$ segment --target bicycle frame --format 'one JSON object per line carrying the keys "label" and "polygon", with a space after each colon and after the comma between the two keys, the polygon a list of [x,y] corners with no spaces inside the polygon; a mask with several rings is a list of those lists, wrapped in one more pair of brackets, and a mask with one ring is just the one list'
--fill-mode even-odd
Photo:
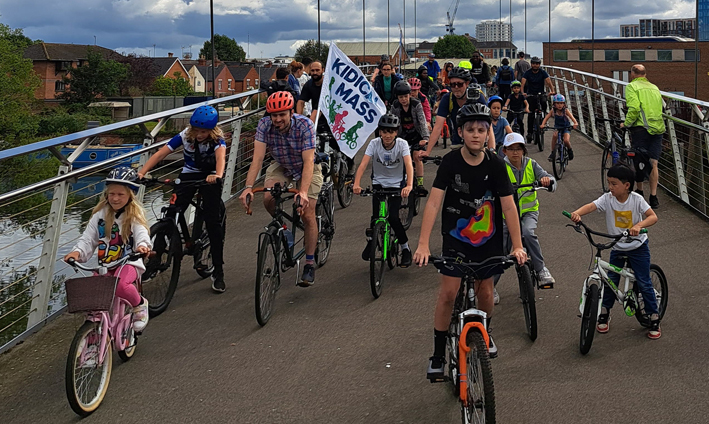
{"label": "bicycle frame", "polygon": [[[296,265],[300,258],[306,254],[304,245],[299,252],[294,254],[295,245],[302,240],[296,240],[296,231],[299,227],[304,233],[305,228],[297,212],[298,205],[296,201],[293,204],[293,213],[289,214],[283,210],[282,205],[285,201],[294,198],[296,194],[293,189],[278,189],[275,196],[272,193],[273,199],[276,203],[276,210],[272,220],[259,235],[258,242],[260,247],[264,236],[275,236],[279,240],[276,257],[280,261],[281,257],[280,253],[282,248],[285,253],[285,265],[290,268]],[[287,221],[291,223],[291,229],[294,242],[292,246],[289,246],[284,231],[288,228],[286,224]]]}
{"label": "bicycle frame", "polygon": [[391,233],[391,227],[388,221],[389,212],[388,210],[387,197],[380,200],[379,213],[379,217],[375,221],[375,225],[378,223],[383,222],[385,226],[385,231],[383,243],[383,247],[382,258],[385,262],[388,257],[389,253],[389,244]]}
{"label": "bicycle frame", "polygon": [[[596,280],[599,284],[601,300],[602,300],[606,285],[612,290],[618,302],[622,304],[626,300],[628,292],[631,286],[631,281],[635,280],[634,272],[627,268],[621,268],[601,259],[600,255],[596,255],[594,261],[594,268],[593,272],[584,282],[580,304],[580,313],[583,313],[583,309],[585,301],[585,295],[588,286],[589,280]],[[616,285],[610,278],[606,271],[617,273],[624,279],[624,289],[622,292],[619,288],[620,284]],[[598,308],[597,315],[600,315],[601,308]]]}
{"label": "bicycle frame", "polygon": [[[114,299],[110,311],[95,311],[87,313],[86,320],[99,323],[99,334],[101,337],[99,352],[99,359],[98,364],[101,365],[106,357],[107,350],[109,347],[107,341],[112,339],[113,348],[118,351],[126,349],[131,346],[120,346],[120,337],[115,336],[121,334],[132,326],[132,314],[124,312],[129,308],[133,309],[131,304],[126,300],[114,295]],[[82,352],[82,361],[86,359],[83,356],[86,352]]]}

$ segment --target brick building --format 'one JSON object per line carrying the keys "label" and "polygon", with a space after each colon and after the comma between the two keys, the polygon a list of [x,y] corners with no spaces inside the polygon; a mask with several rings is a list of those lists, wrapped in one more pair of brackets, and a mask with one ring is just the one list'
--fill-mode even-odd
{"label": "brick building", "polygon": [[251,66],[229,66],[228,68],[234,80],[234,90],[232,94],[239,93],[258,88],[260,83],[258,70]]}
{"label": "brick building", "polygon": [[[382,55],[390,55],[391,61],[394,65],[400,65],[400,46],[398,42],[366,42],[366,50],[363,52],[363,43],[359,42],[339,42],[336,46],[356,64],[360,65],[365,64],[374,65],[380,63]],[[402,47],[401,52],[404,64],[408,61],[408,56]],[[366,52],[366,56],[362,55]]]}
{"label": "brick building", "polygon": [[[597,74],[603,76],[628,81],[631,66],[636,63],[641,63],[646,67],[649,80],[655,84],[663,91],[678,93],[690,97],[694,97],[695,63],[695,41],[678,37],[664,37],[646,38],[596,39],[593,51],[591,40],[574,40],[570,42],[561,42],[543,43],[544,65],[564,67]],[[705,57],[709,58],[709,42],[699,42],[698,87],[698,100],[709,100],[709,77]]]}
{"label": "brick building", "polygon": [[36,99],[49,100],[55,100],[58,95],[64,92],[67,88],[63,81],[63,79],[71,69],[83,65],[88,59],[89,50],[97,51],[106,59],[118,60],[124,57],[115,51],[100,46],[50,43],[39,43],[28,47],[24,53],[24,58],[32,60],[34,72],[40,77],[41,84],[35,93]]}

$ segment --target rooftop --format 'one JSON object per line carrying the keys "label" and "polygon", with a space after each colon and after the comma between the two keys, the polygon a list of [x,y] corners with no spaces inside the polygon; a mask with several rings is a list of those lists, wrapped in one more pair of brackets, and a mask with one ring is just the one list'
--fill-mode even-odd
{"label": "rooftop", "polygon": [[[394,55],[399,47],[399,42],[366,42],[366,56],[379,56],[387,54]],[[363,42],[339,42],[335,44],[346,56],[363,56]],[[388,43],[388,49],[386,48]]]}
{"label": "rooftop", "polygon": [[43,43],[45,42],[32,45],[27,48],[24,53],[24,58],[36,61],[46,60],[49,61],[73,61],[84,60],[88,58],[88,51],[91,50],[101,53],[104,58],[109,59],[119,59],[124,56],[110,49],[95,45],[62,44],[58,43]]}

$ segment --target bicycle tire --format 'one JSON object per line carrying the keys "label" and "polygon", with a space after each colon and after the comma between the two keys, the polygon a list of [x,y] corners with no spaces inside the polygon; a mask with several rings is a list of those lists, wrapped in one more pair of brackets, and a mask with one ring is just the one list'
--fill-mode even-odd
{"label": "bicycle tire", "polygon": [[[118,355],[123,362],[127,362],[134,356],[137,345],[137,336],[133,328],[132,319],[129,323],[125,334],[118,335],[121,339],[121,345],[123,349],[118,351]],[[127,312],[129,314],[133,311],[129,310]]]}
{"label": "bicycle tire", "polygon": [[179,280],[181,264],[183,254],[180,236],[171,224],[164,222],[160,222],[151,226],[150,232],[154,251],[157,253],[146,261],[146,271],[143,275],[142,282],[142,289],[143,295],[149,302],[149,314],[150,318],[156,317],[165,311],[173,298]]}
{"label": "bicycle tire", "polygon": [[347,208],[351,203],[354,195],[353,192],[352,184],[347,184],[347,180],[348,168],[346,162],[341,160],[341,161],[338,173],[338,179],[337,196],[339,204],[343,208]]}
{"label": "bicycle tire", "polygon": [[[399,245],[396,241],[395,237],[390,236],[389,245],[389,252],[387,256],[387,264],[389,269],[392,270],[399,265]],[[391,228],[389,232],[394,232]]]}
{"label": "bicycle tire", "polygon": [[416,196],[414,200],[414,211],[413,215],[416,216],[420,213],[421,199],[421,197],[420,196]]}
{"label": "bicycle tire", "polygon": [[[89,341],[93,339],[92,346],[96,346],[96,354],[93,361],[98,362],[98,352],[102,337],[108,337],[108,334],[100,335],[98,330],[100,323],[87,321],[79,329],[73,339],[68,354],[65,373],[65,387],[68,401],[72,410],[79,416],[86,417],[95,411],[100,405],[107,391],[110,380],[112,365],[112,346],[109,340],[106,344],[106,355],[100,369],[100,375],[96,389],[92,391],[91,397],[87,399],[78,392],[80,388],[85,387],[94,382],[94,379],[81,378],[77,376],[77,367],[79,371],[91,369],[90,365],[86,367],[86,358],[83,358],[85,362],[81,364],[81,356]],[[91,332],[96,333],[90,338]]]}
{"label": "bicycle tire", "polygon": [[542,118],[537,114],[535,118],[534,141],[538,148],[541,153],[544,149],[544,139],[543,134],[541,131],[541,126]]}
{"label": "bicycle tire", "polygon": [[[668,300],[668,286],[666,277],[662,269],[657,264],[650,264],[650,276],[653,283],[653,288],[655,292],[657,301],[659,319],[662,320],[666,311]],[[650,326],[650,320],[644,310],[644,302],[642,296],[637,287],[637,282],[635,282],[633,286],[633,290],[638,301],[638,309],[635,316],[639,323],[644,327],[649,328]]]}
{"label": "bicycle tire", "polygon": [[[196,217],[193,226],[193,236],[195,248],[193,258],[195,270],[199,276],[203,279],[210,277],[213,274],[214,270],[213,260],[211,250],[211,244],[205,224],[201,218]],[[198,238],[195,234],[199,234]]]}
{"label": "bicycle tire", "polygon": [[552,158],[552,166],[554,175],[557,180],[561,180],[563,176],[564,170],[564,165],[562,159],[562,146],[557,146],[553,153]]}
{"label": "bicycle tire", "polygon": [[525,320],[525,325],[526,331],[531,341],[536,341],[538,333],[537,318],[535,296],[535,286],[533,282],[528,262],[523,265],[517,267],[518,278],[520,294],[520,298],[522,302]]}
{"label": "bicycle tire", "polygon": [[277,290],[280,285],[280,276],[276,243],[280,242],[270,233],[264,233],[261,242],[257,255],[257,272],[255,288],[255,313],[257,321],[260,326],[265,326],[272,316],[275,300],[275,295]]}
{"label": "bicycle tire", "polygon": [[582,322],[580,336],[580,352],[584,355],[589,352],[592,344],[596,329],[596,323],[598,315],[598,309],[600,306],[600,294],[599,287],[596,283],[592,283],[588,288],[582,318]]}
{"label": "bicycle tire", "polygon": [[324,266],[329,256],[332,240],[330,233],[332,229],[332,223],[329,214],[325,211],[330,205],[325,205],[321,202],[316,207],[316,217],[318,220],[318,242],[316,247],[315,256],[318,267]]}
{"label": "bicycle tire", "polygon": [[458,376],[458,341],[459,337],[458,330],[458,314],[462,311],[464,302],[463,296],[465,296],[462,287],[457,294],[448,331],[447,344],[448,378],[451,383],[454,397],[458,397],[460,393],[460,382]]}
{"label": "bicycle tire", "polygon": [[604,148],[603,153],[601,167],[601,179],[602,189],[604,193],[608,192],[607,175],[608,170],[613,166],[613,158],[610,144]]}
{"label": "bicycle tire", "polygon": [[374,298],[379,298],[382,292],[382,280],[385,266],[384,251],[384,242],[385,230],[383,221],[375,224],[372,234],[372,242],[370,248],[370,286],[371,292]]}
{"label": "bicycle tire", "polygon": [[496,421],[495,398],[494,384],[488,349],[482,334],[477,330],[469,330],[466,342],[470,349],[466,354],[467,376],[467,405],[461,404],[462,419],[464,423],[479,423],[494,424]]}
{"label": "bicycle tire", "polygon": [[413,190],[406,199],[402,199],[401,205],[399,211],[399,217],[403,227],[406,231],[409,229],[412,223],[414,214],[415,202],[414,198],[417,197]]}

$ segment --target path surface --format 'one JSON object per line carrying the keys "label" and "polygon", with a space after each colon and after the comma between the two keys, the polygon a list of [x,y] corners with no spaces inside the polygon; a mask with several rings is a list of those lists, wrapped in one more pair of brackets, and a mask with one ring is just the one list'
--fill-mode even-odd
{"label": "path surface", "polygon": [[[336,212],[337,232],[329,261],[316,275],[316,286],[306,289],[294,287],[294,272],[287,273],[277,297],[275,315],[263,329],[255,321],[253,300],[257,234],[268,219],[263,209],[248,218],[234,202],[229,206],[226,251],[227,293],[217,295],[185,265],[181,284],[169,310],[149,324],[133,360],[122,365],[117,358],[108,393],[100,409],[83,423],[152,422],[189,423],[459,423],[458,406],[447,385],[431,385],[424,377],[433,337],[432,325],[437,286],[436,269],[397,269],[386,274],[383,296],[374,301],[369,291],[368,265],[360,259],[371,200],[356,197],[351,207]],[[616,306],[609,335],[597,335],[589,356],[578,353],[579,320],[576,315],[580,291],[592,254],[584,238],[566,227],[562,213],[594,199],[600,194],[599,149],[575,134],[575,157],[556,194],[540,193],[542,209],[539,233],[547,263],[558,283],[553,291],[538,291],[539,339],[533,344],[526,338],[516,283],[509,272],[500,283],[501,304],[495,309],[494,332],[501,354],[493,362],[499,423],[597,423],[601,422],[706,423],[709,419],[709,367],[707,291],[709,225],[669,198],[660,195],[659,223],[650,230],[652,260],[663,267],[670,282],[670,295],[662,339],[650,342],[634,318],[626,318]],[[0,423],[69,423],[79,421],[67,404],[64,391],[64,365],[70,341],[81,320],[67,314],[0,358]],[[421,222],[418,216],[409,232],[415,247]],[[601,213],[585,220],[596,228],[604,228]],[[533,153],[533,157],[549,169],[545,154]],[[429,187],[436,168],[426,167]],[[440,247],[440,237],[433,237],[433,247]]]}

